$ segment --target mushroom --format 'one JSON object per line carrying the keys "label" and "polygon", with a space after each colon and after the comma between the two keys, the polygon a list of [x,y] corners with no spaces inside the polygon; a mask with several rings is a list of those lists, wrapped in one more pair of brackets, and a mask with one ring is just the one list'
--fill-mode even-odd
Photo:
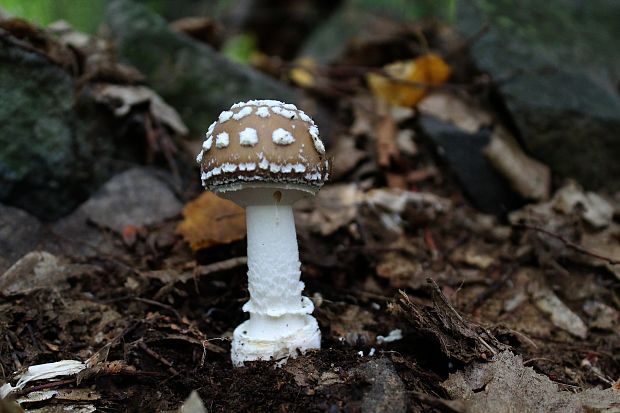
{"label": "mushroom", "polygon": [[311,118],[293,105],[273,100],[252,100],[233,105],[230,110],[222,112],[217,121],[210,126],[197,161],[201,167],[202,184],[207,189],[246,208],[249,300],[242,308],[251,316],[234,330],[231,357],[234,366],[242,366],[245,361],[258,360],[285,360],[307,350],[320,348],[320,333],[316,319],[310,315],[315,307],[310,299],[301,295],[304,285],[300,280],[301,273],[292,204],[303,197],[315,195],[328,178],[329,163],[325,156],[325,149],[318,135],[318,129]]}

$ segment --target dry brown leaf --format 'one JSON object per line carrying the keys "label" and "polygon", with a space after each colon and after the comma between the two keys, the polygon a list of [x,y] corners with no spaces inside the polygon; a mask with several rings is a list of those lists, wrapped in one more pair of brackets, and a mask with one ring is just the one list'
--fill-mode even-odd
{"label": "dry brown leaf", "polygon": [[316,66],[316,63],[313,59],[305,57],[297,60],[296,62],[296,66],[290,70],[289,75],[290,79],[297,85],[303,88],[310,88],[314,86],[316,82],[315,76],[313,72]]}
{"label": "dry brown leaf", "polygon": [[386,168],[390,166],[392,160],[398,160],[400,154],[397,144],[396,146],[397,127],[396,122],[389,116],[382,116],[377,121],[375,125],[376,146],[377,154],[377,162],[381,167]]}
{"label": "dry brown leaf", "polygon": [[199,250],[222,244],[226,244],[243,239],[246,235],[245,218],[245,210],[230,201],[218,197],[210,192],[205,192],[201,196],[187,204],[183,210],[184,220],[177,226],[177,231],[191,246],[193,250]]}
{"label": "dry brown leaf", "polygon": [[338,160],[338,162],[334,162],[332,168],[332,178],[337,181],[353,171],[360,161],[361,161],[368,156],[367,152],[356,147],[356,142],[352,136],[342,135],[337,139],[335,144],[331,150],[329,155]]}
{"label": "dry brown leaf", "polygon": [[441,120],[452,124],[468,133],[473,134],[477,133],[482,127],[491,125],[494,119],[490,113],[482,109],[460,97],[453,94],[441,91],[435,91],[422,99],[417,106],[419,112],[426,115],[431,115]]}
{"label": "dry brown leaf", "polygon": [[552,290],[538,282],[533,282],[528,289],[536,307],[542,312],[550,317],[551,322],[558,328],[568,332],[573,335],[582,339],[586,338],[588,334],[588,328],[581,318],[570,309]]}
{"label": "dry brown leaf", "polygon": [[442,385],[451,397],[465,401],[465,413],[488,412],[617,412],[620,405],[620,393],[611,389],[604,390],[595,388],[575,393],[567,391],[560,391],[557,384],[553,382],[546,376],[535,372],[533,368],[524,366],[521,356],[515,355],[508,351],[504,351],[494,356],[490,363],[476,363],[459,372],[450,375],[448,379]]}
{"label": "dry brown leaf", "polygon": [[384,70],[388,76],[372,73],[367,76],[368,83],[373,94],[393,105],[413,107],[427,94],[429,87],[443,84],[450,77],[451,69],[440,56],[430,53],[412,60],[395,62],[385,66]]}
{"label": "dry brown leaf", "polygon": [[551,175],[549,167],[525,154],[519,146],[515,139],[506,131],[501,128],[496,128],[493,133],[490,143],[483,149],[484,154],[494,167],[506,178],[513,189],[522,196],[529,199],[544,200],[549,197],[551,182]]}
{"label": "dry brown leaf", "polygon": [[376,270],[378,276],[389,280],[391,286],[395,288],[404,288],[422,285],[425,281],[426,276],[422,265],[416,260],[404,257],[399,252],[391,251],[384,255],[378,264]]}
{"label": "dry brown leaf", "polygon": [[[597,254],[608,258],[620,262],[620,225],[612,222],[609,227],[604,230],[591,233],[584,233],[582,237],[581,244],[584,248]],[[592,265],[599,266],[604,266],[620,280],[620,264],[614,264],[589,256],[588,260]]]}

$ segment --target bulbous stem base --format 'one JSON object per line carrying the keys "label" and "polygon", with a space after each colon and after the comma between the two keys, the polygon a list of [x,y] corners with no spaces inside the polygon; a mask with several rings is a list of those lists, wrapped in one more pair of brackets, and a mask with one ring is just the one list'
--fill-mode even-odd
{"label": "bulbous stem base", "polygon": [[[263,320],[259,321],[252,319],[246,321],[237,327],[234,332],[231,353],[232,364],[237,367],[243,366],[244,362],[260,360],[272,361],[285,360],[291,357],[295,358],[299,354],[304,354],[307,350],[320,348],[321,335],[316,319],[310,315],[295,315],[291,316],[274,317],[266,316],[275,320]],[[257,327],[252,325],[263,323],[270,324],[268,329],[272,331],[275,326],[282,325],[282,333],[272,337],[262,334],[253,334]],[[295,328],[291,328],[294,324]]]}

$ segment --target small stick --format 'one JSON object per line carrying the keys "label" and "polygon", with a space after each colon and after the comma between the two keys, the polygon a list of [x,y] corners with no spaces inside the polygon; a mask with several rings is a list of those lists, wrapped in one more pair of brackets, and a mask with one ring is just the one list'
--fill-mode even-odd
{"label": "small stick", "polygon": [[178,375],[179,373],[173,366],[173,364],[162,356],[157,353],[153,350],[148,347],[143,341],[139,341],[138,346],[149,355],[160,362],[168,367],[171,374]]}
{"label": "small stick", "polygon": [[519,228],[523,228],[533,230],[544,234],[557,239],[563,243],[568,247],[574,250],[579,253],[593,257],[607,262],[612,265],[616,265],[620,264],[620,260],[617,260],[597,253],[589,250],[567,239],[561,235],[555,233],[544,228],[536,226],[531,224],[523,223],[519,223],[517,224],[513,224],[514,227]]}
{"label": "small stick", "polygon": [[160,307],[168,310],[174,313],[178,320],[182,321],[182,317],[180,313],[175,309],[171,306],[160,302],[158,301],[140,297],[132,297],[133,300]]}
{"label": "small stick", "polygon": [[501,278],[493,283],[492,283],[490,287],[478,295],[469,307],[468,310],[469,312],[476,310],[484,302],[488,299],[494,294],[501,289],[504,284],[513,276],[516,271],[516,267],[513,266],[501,276]]}

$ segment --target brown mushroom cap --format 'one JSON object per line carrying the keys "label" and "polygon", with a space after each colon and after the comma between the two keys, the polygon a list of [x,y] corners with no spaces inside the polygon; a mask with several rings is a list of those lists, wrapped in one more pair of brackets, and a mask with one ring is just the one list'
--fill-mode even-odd
{"label": "brown mushroom cap", "polygon": [[293,105],[271,100],[254,100],[233,105],[229,111],[222,112],[217,121],[210,126],[202,150],[197,159],[201,167],[201,175],[203,186],[212,191],[219,192],[232,191],[250,187],[279,184],[285,187],[292,187],[309,192],[316,192],[328,178],[329,164],[325,156],[325,149],[318,135],[318,129],[310,117]]}

